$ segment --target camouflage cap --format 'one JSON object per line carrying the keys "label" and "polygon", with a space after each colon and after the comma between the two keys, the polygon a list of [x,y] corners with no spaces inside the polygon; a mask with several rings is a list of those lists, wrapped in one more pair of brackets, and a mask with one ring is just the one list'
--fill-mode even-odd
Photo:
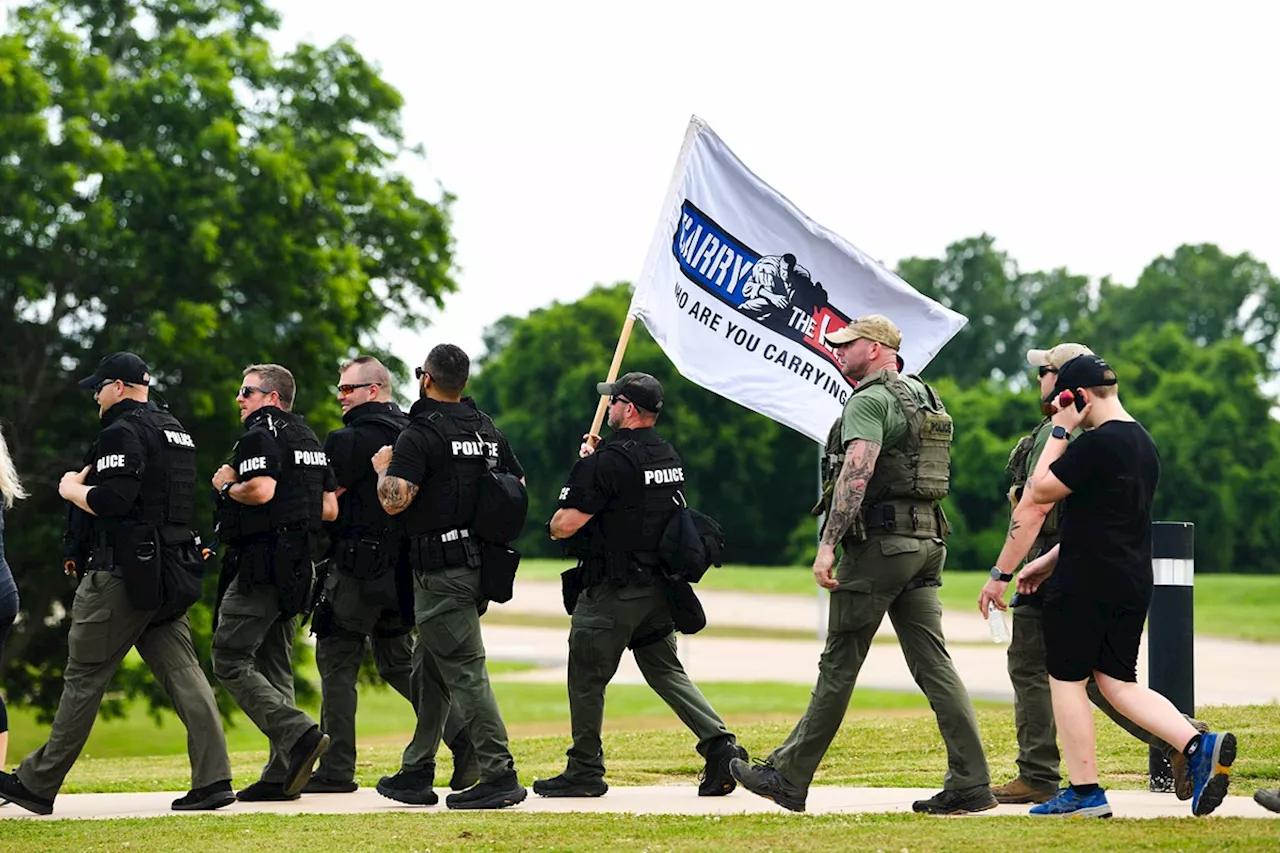
{"label": "camouflage cap", "polygon": [[1065,342],[1048,349],[1032,349],[1027,352],[1027,360],[1032,367],[1048,367],[1054,370],[1060,370],[1069,361],[1081,355],[1092,355],[1094,351],[1082,344]]}
{"label": "camouflage cap", "polygon": [[902,333],[895,324],[882,314],[871,314],[858,318],[841,328],[825,335],[827,343],[833,345],[839,345],[863,338],[879,343],[895,350],[900,349],[902,338]]}

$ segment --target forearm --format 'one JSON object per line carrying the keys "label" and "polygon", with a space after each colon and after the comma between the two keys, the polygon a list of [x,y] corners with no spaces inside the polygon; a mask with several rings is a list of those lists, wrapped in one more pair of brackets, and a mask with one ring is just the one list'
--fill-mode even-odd
{"label": "forearm", "polygon": [[822,544],[833,547],[840,542],[852,527],[862,507],[868,485],[880,447],[876,442],[859,440],[851,443],[846,455],[846,459],[833,489],[832,504],[822,536]]}
{"label": "forearm", "polygon": [[243,505],[252,506],[258,506],[266,503],[274,497],[274,481],[269,485],[262,481],[262,478],[256,478],[242,483],[234,483],[226,492],[229,498]]}
{"label": "forearm", "polygon": [[547,526],[550,537],[554,540],[562,540],[574,536],[592,516],[575,509],[567,508],[559,508]]}
{"label": "forearm", "polygon": [[377,489],[379,501],[384,511],[391,515],[398,515],[411,505],[419,490],[419,486],[397,477],[388,474],[384,470],[378,472],[378,485]]}
{"label": "forearm", "polygon": [[97,516],[97,514],[90,506],[88,500],[89,493],[96,487],[80,484],[66,487],[65,497],[68,501],[87,513]]}
{"label": "forearm", "polygon": [[1003,574],[1012,574],[1025,559],[1041,530],[1047,513],[1052,507],[1035,504],[1025,497],[1014,509],[1010,520],[1009,531],[995,565]]}

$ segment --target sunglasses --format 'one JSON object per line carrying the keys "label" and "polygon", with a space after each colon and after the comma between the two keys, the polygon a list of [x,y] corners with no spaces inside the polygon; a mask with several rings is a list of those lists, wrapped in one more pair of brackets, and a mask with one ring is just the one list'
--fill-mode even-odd
{"label": "sunglasses", "polygon": [[419,366],[414,368],[415,377],[420,380],[425,376],[429,375],[423,367]]}
{"label": "sunglasses", "polygon": [[133,387],[134,383],[121,380],[106,380],[92,391],[94,398],[98,397],[103,389],[113,384],[117,381],[121,381],[122,384],[127,387]]}
{"label": "sunglasses", "polygon": [[610,406],[620,401],[629,404],[634,405],[630,400],[620,395],[614,395],[610,397]]}
{"label": "sunglasses", "polygon": [[369,383],[347,384],[341,384],[337,386],[338,393],[344,396],[348,395],[360,388],[375,387],[379,384],[371,382]]}
{"label": "sunglasses", "polygon": [[266,395],[273,393],[272,390],[260,387],[246,385],[241,387],[237,393],[237,397],[248,398],[254,393],[257,392]]}
{"label": "sunglasses", "polygon": [[1042,365],[1038,367],[1038,375],[1040,379],[1050,373],[1057,374],[1058,370],[1049,366]]}

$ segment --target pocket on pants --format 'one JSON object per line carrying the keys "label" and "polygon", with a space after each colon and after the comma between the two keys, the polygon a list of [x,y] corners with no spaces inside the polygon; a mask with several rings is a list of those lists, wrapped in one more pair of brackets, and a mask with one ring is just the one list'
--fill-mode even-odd
{"label": "pocket on pants", "polygon": [[828,629],[830,633],[843,632],[852,632],[862,629],[874,619],[875,613],[872,581],[866,577],[840,582],[840,587],[830,593],[829,624]]}
{"label": "pocket on pants", "polygon": [[83,605],[73,610],[73,621],[68,639],[69,653],[71,658],[82,663],[93,664],[102,663],[108,660],[114,650],[111,645],[112,628],[111,623],[113,612],[110,607],[98,605]]}

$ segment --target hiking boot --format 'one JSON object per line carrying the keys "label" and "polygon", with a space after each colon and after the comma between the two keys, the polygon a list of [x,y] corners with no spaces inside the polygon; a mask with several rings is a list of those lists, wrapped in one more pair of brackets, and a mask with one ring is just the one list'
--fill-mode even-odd
{"label": "hiking boot", "polygon": [[299,799],[300,793],[290,794],[286,792],[282,783],[259,780],[238,792],[235,797],[238,801],[253,802],[288,801]]}
{"label": "hiking boot", "polygon": [[1280,812],[1280,789],[1258,789],[1254,795],[1254,800],[1260,805],[1272,812]]}
{"label": "hiking boot", "polygon": [[[1188,770],[1187,757],[1181,750],[1174,750],[1169,759],[1175,795],[1180,800],[1189,800],[1193,795],[1193,781]],[[1192,724],[1200,734],[1209,733],[1208,725],[1201,721],[1187,717],[1188,722]]]}
{"label": "hiking boot", "polygon": [[1041,785],[1032,783],[1019,776],[1004,785],[992,788],[991,791],[999,804],[1010,804],[1045,803],[1057,796],[1059,790],[1053,785]]}
{"label": "hiking boot", "polygon": [[731,735],[714,742],[707,751],[705,767],[699,778],[700,782],[698,790],[698,796],[723,796],[732,792],[736,787],[737,783],[730,771],[729,764],[734,758],[746,762],[749,758],[747,750],[736,743],[736,739]]}
{"label": "hiking boot", "polygon": [[236,801],[236,796],[232,789],[231,780],[222,780],[203,787],[193,789],[184,796],[172,802],[171,809],[177,811],[216,810],[231,804]]}
{"label": "hiking boot", "polygon": [[527,790],[520,785],[514,770],[491,782],[482,782],[465,791],[448,795],[446,802],[447,808],[472,810],[505,808],[523,802],[527,796]]}
{"label": "hiking boot", "polygon": [[535,780],[532,787],[535,794],[544,797],[598,797],[604,795],[608,790],[608,784],[602,779],[593,781],[581,782],[569,780],[563,774],[544,780]]}
{"label": "hiking boot", "polygon": [[307,794],[334,793],[351,793],[357,791],[359,786],[354,780],[343,782],[329,779],[313,774],[302,789],[300,793]]}
{"label": "hiking boot", "polygon": [[1230,779],[1230,768],[1236,758],[1236,739],[1232,733],[1205,733],[1200,735],[1200,743],[1195,753],[1187,758],[1187,768],[1193,783],[1192,810],[1194,815],[1201,816],[1211,814],[1225,798]]}
{"label": "hiking boot", "polygon": [[376,786],[376,791],[383,796],[408,805],[431,806],[438,804],[438,795],[433,791],[434,772],[426,770],[401,771],[392,776],[382,776]]}
{"label": "hiking boot", "polygon": [[453,772],[449,783],[451,790],[457,791],[465,790],[475,785],[480,779],[481,771],[476,750],[467,732],[464,728],[448,745],[453,757]]}
{"label": "hiking boot", "polygon": [[1105,791],[1100,786],[1088,794],[1081,794],[1068,787],[1059,791],[1057,796],[1045,803],[1033,807],[1029,813],[1034,816],[1089,818],[1111,818],[1113,813],[1105,795]]}
{"label": "hiking boot", "polygon": [[320,731],[319,726],[314,726],[299,738],[289,751],[289,765],[283,785],[286,793],[293,795],[299,794],[308,781],[316,763],[327,749],[330,741],[329,736]]}
{"label": "hiking boot", "polygon": [[41,797],[28,790],[15,774],[11,774],[0,771],[0,797],[32,812],[41,815],[50,815],[53,811],[53,799]]}
{"label": "hiking boot", "polygon": [[937,815],[955,815],[991,809],[998,804],[996,798],[987,784],[962,789],[944,790],[928,799],[914,802],[912,808],[914,812]]}
{"label": "hiking boot", "polygon": [[770,800],[786,809],[797,812],[804,812],[807,792],[790,783],[769,763],[757,760],[753,765],[739,758],[732,758],[728,764],[732,776],[750,792]]}

